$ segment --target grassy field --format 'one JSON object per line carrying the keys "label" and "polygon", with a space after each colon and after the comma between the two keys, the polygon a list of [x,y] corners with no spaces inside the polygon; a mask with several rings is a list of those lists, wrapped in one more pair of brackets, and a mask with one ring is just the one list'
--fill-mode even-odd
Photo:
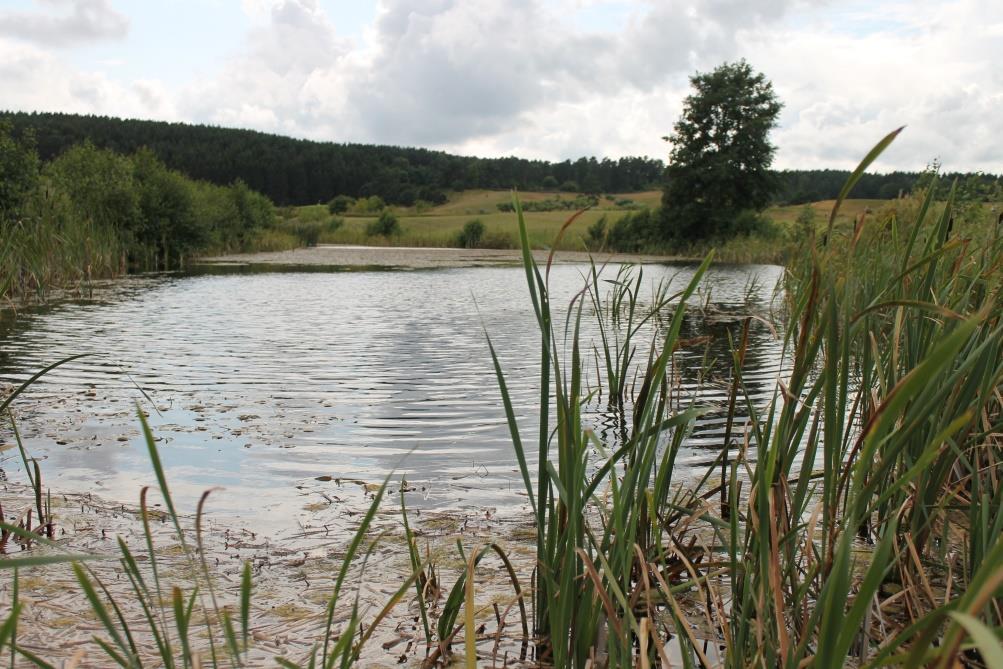
{"label": "grassy field", "polygon": [[[345,214],[341,227],[321,233],[319,243],[381,246],[434,247],[456,246],[458,236],[466,223],[476,219],[485,226],[481,246],[489,248],[517,248],[516,215],[498,210],[498,205],[511,202],[512,195],[510,191],[472,190],[453,194],[445,204],[421,211],[411,208],[391,208],[400,221],[401,234],[387,237],[367,234],[366,227],[376,220],[376,215]],[[718,246],[719,260],[738,262],[780,262],[805,206],[803,204],[769,208],[764,215],[775,224],[774,236],[759,238],[740,238]],[[597,205],[581,214],[557,246],[564,250],[587,250],[588,228],[604,216],[609,226],[637,207],[655,208],[660,204],[661,191],[653,190],[601,197]],[[564,210],[545,212],[525,212],[529,242],[535,248],[549,248],[563,225],[574,212]],[[889,201],[861,199],[844,201],[836,225],[845,228],[865,212],[879,212]],[[327,222],[333,218],[325,206],[318,204],[288,210],[286,215],[289,221]],[[575,198],[572,193],[518,193],[523,203],[557,199],[569,200]],[[824,225],[834,202],[830,200],[810,204],[816,227]],[[681,250],[683,255],[702,256],[708,250],[702,246]],[[627,206],[617,205],[625,200],[631,201]]]}
{"label": "grassy field", "polygon": [[[455,246],[457,236],[468,221],[479,220],[485,226],[483,246],[497,248],[516,248],[518,244],[514,213],[500,211],[498,205],[512,202],[511,191],[471,190],[454,194],[445,204],[421,211],[414,208],[393,207],[392,211],[400,218],[402,234],[389,238],[366,235],[366,226],[376,219],[376,215],[344,215],[345,222],[337,231],[321,234],[320,243],[430,247]],[[633,207],[655,207],[660,201],[660,191],[645,191],[600,198],[599,204],[581,215],[560,247],[569,250],[583,250],[587,228],[604,215],[611,222],[629,211],[629,207],[617,206],[616,201],[630,200]],[[547,212],[526,212],[530,241],[534,247],[549,247],[573,211],[564,210]],[[295,218],[311,221],[327,219],[331,217],[323,204],[296,208]],[[525,203],[556,199],[573,200],[576,194],[550,192],[519,193],[520,200]]]}
{"label": "grassy field", "polygon": [[[889,204],[888,200],[864,199],[849,199],[842,203],[837,219],[837,224],[850,222],[866,212],[877,212]],[[768,208],[765,215],[776,223],[785,226],[793,226],[806,205],[787,205]],[[835,200],[825,200],[809,204],[816,220],[820,224],[826,221],[835,203]]]}

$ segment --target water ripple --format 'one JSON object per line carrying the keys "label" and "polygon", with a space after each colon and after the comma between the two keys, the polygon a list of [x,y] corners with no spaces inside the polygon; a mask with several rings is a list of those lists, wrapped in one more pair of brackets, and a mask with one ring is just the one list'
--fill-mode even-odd
{"label": "water ripple", "polygon": [[[392,469],[423,485],[422,503],[430,505],[497,505],[521,503],[515,460],[485,338],[486,329],[497,349],[522,431],[534,434],[539,340],[520,268],[469,268],[418,272],[294,272],[145,276],[123,280],[93,302],[67,302],[0,321],[0,381],[17,384],[51,362],[83,351],[100,353],[55,370],[16,403],[29,450],[44,459],[48,482],[54,489],[94,491],[127,501],[134,500],[140,484],[152,483],[134,413],[137,400],[148,410],[177,495],[190,502],[205,485],[224,484],[228,491],[213,498],[214,508],[254,523],[287,522],[288,511],[303,506],[303,482],[320,475],[347,480],[379,481]],[[673,365],[683,399],[714,407],[698,424],[681,463],[707,461],[721,448],[729,393],[727,333],[735,334],[739,320],[688,318],[684,336],[711,335],[708,348],[683,352]],[[716,313],[740,313],[746,306],[751,279],[759,286],[751,296],[760,307],[768,302],[781,270],[771,266],[721,267],[709,273],[703,286]],[[780,345],[764,326],[754,323],[745,379],[756,401],[766,401],[783,366]],[[555,266],[551,273],[553,305],[566,304],[581,287],[583,267]],[[615,440],[615,421],[598,400],[584,413],[601,434]],[[670,277],[680,289],[692,274],[692,267],[650,266],[645,271],[652,281]],[[0,465],[14,475],[20,464],[8,456]]]}

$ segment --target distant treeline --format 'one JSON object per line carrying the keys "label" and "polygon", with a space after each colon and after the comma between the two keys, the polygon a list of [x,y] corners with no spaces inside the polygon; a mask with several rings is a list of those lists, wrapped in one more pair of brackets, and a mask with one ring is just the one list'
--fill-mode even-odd
{"label": "distant treeline", "polygon": [[517,158],[475,158],[416,148],[307,141],[253,131],[196,125],[53,113],[0,113],[0,117],[9,118],[18,134],[33,128],[37,150],[42,160],[51,160],[75,144],[88,140],[96,146],[129,155],[146,146],[166,165],[193,178],[226,185],[238,179],[280,205],[325,203],[337,195],[357,197],[377,196],[390,204],[410,206],[421,200],[434,204],[445,203],[447,191],[473,189],[565,190],[570,192],[615,193],[659,188],[664,166],[661,160],[628,156],[617,160],[588,158],[555,163]]}
{"label": "distant treeline", "polygon": [[[580,158],[574,161],[552,162],[514,158],[476,158],[417,148],[308,141],[247,130],[197,125],[54,113],[0,112],[0,118],[10,120],[16,137],[32,131],[39,158],[48,162],[82,141],[129,156],[146,147],[168,167],[195,179],[226,186],[238,180],[282,206],[324,203],[339,195],[357,198],[378,197],[388,204],[410,206],[423,201],[432,205],[444,203],[450,190],[517,188],[524,191],[563,191],[589,194],[618,193],[662,188],[666,165],[660,160],[636,157],[613,159]],[[843,170],[819,169],[774,171],[777,187],[774,204],[798,204],[836,198],[850,172]],[[931,172],[898,172],[864,175],[854,189],[854,198],[892,199],[917,187]],[[945,192],[956,177],[971,198],[989,199],[1003,187],[1000,176],[973,173],[942,174],[939,188]]]}
{"label": "distant treeline", "polygon": [[[779,188],[775,196],[775,203],[784,205],[809,203],[836,198],[851,172],[844,170],[822,169],[818,170],[788,170],[777,172]],[[865,173],[854,187],[852,197],[863,199],[893,199],[929,182],[938,166],[932,165],[930,170],[923,172],[892,172],[885,174]],[[980,173],[941,173],[938,182],[938,197],[945,197],[956,180],[967,198],[986,201],[997,197],[1003,187],[1003,176]]]}

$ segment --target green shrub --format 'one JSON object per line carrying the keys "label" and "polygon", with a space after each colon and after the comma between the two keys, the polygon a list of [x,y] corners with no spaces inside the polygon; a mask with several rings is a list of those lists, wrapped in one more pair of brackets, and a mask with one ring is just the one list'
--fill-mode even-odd
{"label": "green shrub", "polygon": [[383,199],[378,196],[372,196],[367,198],[361,198],[356,201],[352,209],[355,213],[366,214],[381,212],[386,208],[386,204]]}
{"label": "green shrub", "polygon": [[467,222],[457,236],[456,241],[456,245],[462,248],[478,248],[485,231],[485,225],[478,219],[474,219]]}
{"label": "green shrub", "polygon": [[321,234],[327,226],[319,221],[297,221],[291,226],[291,231],[304,246],[311,247],[316,246]]}
{"label": "green shrub", "polygon": [[[594,195],[581,195],[571,199],[553,198],[542,200],[529,201],[521,203],[522,211],[529,212],[574,211],[591,207],[598,205],[599,201],[598,197]],[[499,211],[506,212],[514,211],[513,203],[503,202],[496,205]]]}
{"label": "green shrub", "polygon": [[609,249],[621,252],[636,252],[649,247],[659,239],[659,215],[649,209],[642,209],[625,215],[614,223],[607,233],[606,242]]}
{"label": "green shrub", "polygon": [[605,245],[605,241],[607,230],[607,219],[606,215],[602,215],[599,219],[594,222],[587,230],[587,242],[589,250],[596,250],[600,249]]}
{"label": "green shrub", "polygon": [[737,214],[733,223],[732,231],[734,235],[750,235],[754,234],[769,237],[773,237],[778,236],[778,230],[771,220],[764,216],[760,213],[750,209],[746,209],[741,211]]}
{"label": "green shrub", "polygon": [[329,201],[327,205],[328,211],[332,214],[339,214],[344,213],[355,204],[355,199],[347,195],[337,195]]}
{"label": "green shrub", "polygon": [[322,205],[297,206],[295,218],[301,221],[308,222],[317,222],[326,224],[331,216],[328,208]]}
{"label": "green shrub", "polygon": [[401,228],[397,216],[388,210],[384,210],[377,220],[370,222],[366,227],[366,233],[369,237],[378,235],[386,237],[396,235],[401,233]]}
{"label": "green shrub", "polygon": [[0,123],[0,217],[13,221],[21,218],[23,210],[38,187],[40,171],[40,162],[34,144],[34,137],[23,138],[20,142],[12,136],[10,122],[3,119]]}

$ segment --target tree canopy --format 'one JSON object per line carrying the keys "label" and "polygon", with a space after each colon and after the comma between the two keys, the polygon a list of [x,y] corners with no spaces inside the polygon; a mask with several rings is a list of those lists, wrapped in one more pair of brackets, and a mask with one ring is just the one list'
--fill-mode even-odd
{"label": "tree canopy", "polygon": [[699,73],[690,78],[694,92],[685,99],[683,112],[669,140],[673,145],[665,177],[663,196],[663,213],[666,237],[685,240],[702,239],[729,235],[735,231],[742,211],[760,211],[768,205],[778,184],[770,169],[775,149],[769,140],[769,132],[776,124],[782,105],[775,95],[772,85],[763,74],[755,72],[745,60],[734,63],[726,63],[708,73]]}
{"label": "tree canopy", "polygon": [[225,187],[193,179],[166,166],[150,149],[141,149],[131,155],[122,155],[87,141],[71,146],[51,161],[40,160],[30,134],[14,137],[10,123],[0,119],[0,258],[10,263],[10,240],[16,232],[27,240],[26,244],[45,247],[38,254],[63,254],[84,274],[91,263],[91,251],[100,247],[119,264],[144,269],[174,268],[192,254],[258,248],[261,236],[278,222],[272,201],[238,179]]}
{"label": "tree canopy", "polygon": [[19,134],[34,131],[39,157],[50,161],[78,143],[89,141],[98,147],[129,155],[146,146],[167,166],[193,178],[225,186],[239,179],[280,205],[327,203],[339,194],[356,198],[377,196],[389,204],[411,206],[420,200],[436,204],[445,202],[448,190],[497,189],[542,190],[567,184],[596,193],[625,193],[656,188],[664,168],[663,161],[644,157],[590,158],[552,162],[511,157],[481,158],[419,148],[311,141],[245,130],[198,125],[68,114],[11,112],[1,113]]}

